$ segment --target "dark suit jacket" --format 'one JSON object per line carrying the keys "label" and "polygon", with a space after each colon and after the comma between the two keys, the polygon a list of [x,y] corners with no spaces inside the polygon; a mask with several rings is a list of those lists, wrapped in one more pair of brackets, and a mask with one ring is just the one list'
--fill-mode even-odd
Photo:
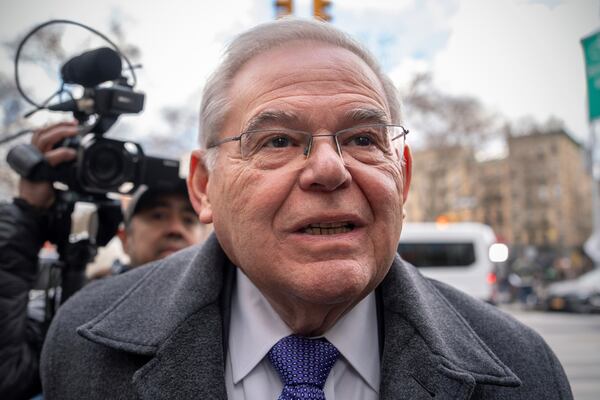
{"label": "dark suit jacket", "polygon": [[[224,366],[229,304],[227,289],[231,287],[232,268],[214,236],[201,248],[191,248],[166,259],[87,286],[61,308],[50,329],[42,354],[42,377],[45,399],[111,399],[130,398],[153,399],[225,399]],[[536,333],[495,308],[465,295],[441,283],[426,279],[414,268],[397,257],[380,287],[382,347],[380,397],[386,399],[572,399],[569,385],[562,368],[552,351]]]}

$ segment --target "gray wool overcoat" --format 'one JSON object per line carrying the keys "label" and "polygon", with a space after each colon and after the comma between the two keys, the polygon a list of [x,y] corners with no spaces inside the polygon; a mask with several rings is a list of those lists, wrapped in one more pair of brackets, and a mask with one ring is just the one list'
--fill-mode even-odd
{"label": "gray wool overcoat", "polygon": [[[226,399],[224,372],[229,315],[229,301],[235,271],[213,235],[201,248],[194,247],[144,267],[88,285],[62,307],[52,324],[42,352],[41,371],[45,399]],[[539,335],[494,307],[469,297],[441,283],[426,279],[412,266],[397,258],[377,291],[379,322],[381,349],[380,399],[572,399],[570,387],[559,361]]]}

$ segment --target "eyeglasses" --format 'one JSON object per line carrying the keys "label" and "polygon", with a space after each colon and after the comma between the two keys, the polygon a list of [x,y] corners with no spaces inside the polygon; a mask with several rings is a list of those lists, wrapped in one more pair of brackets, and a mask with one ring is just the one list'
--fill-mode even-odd
{"label": "eyeglasses", "polygon": [[373,124],[353,127],[330,134],[313,134],[306,132],[282,128],[253,130],[244,132],[237,136],[225,138],[207,147],[210,149],[232,141],[239,141],[242,159],[251,161],[261,168],[278,168],[302,156],[309,158],[313,145],[313,139],[317,137],[330,137],[334,139],[336,151],[345,162],[355,160],[364,164],[378,164],[389,160],[393,153],[391,141],[402,140],[402,149],[405,143],[405,137],[410,132],[401,125]]}

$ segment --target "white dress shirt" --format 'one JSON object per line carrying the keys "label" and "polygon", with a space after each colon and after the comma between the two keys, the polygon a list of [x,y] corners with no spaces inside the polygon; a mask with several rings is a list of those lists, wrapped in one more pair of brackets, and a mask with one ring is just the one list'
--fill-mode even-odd
{"label": "white dress shirt", "polygon": [[[283,385],[277,373],[266,356],[271,347],[282,338],[292,334],[291,330],[280,318],[254,284],[238,269],[236,282],[232,296],[230,328],[225,373],[225,380],[228,400],[259,400],[277,399],[281,393]],[[344,316],[323,336],[339,350],[340,356],[330,373],[324,387],[326,400],[378,400],[380,376],[380,365],[375,294],[371,293]]]}

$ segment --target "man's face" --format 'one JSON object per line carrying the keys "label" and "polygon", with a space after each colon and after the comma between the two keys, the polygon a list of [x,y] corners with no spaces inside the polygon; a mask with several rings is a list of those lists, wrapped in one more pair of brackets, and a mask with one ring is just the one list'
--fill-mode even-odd
{"label": "man's face", "polygon": [[121,237],[125,252],[129,255],[132,267],[160,259],[184,248],[199,242],[201,238],[201,226],[195,213],[189,202],[183,194],[165,194],[154,197],[147,206],[137,212],[132,218],[129,226]]}
{"label": "man's face", "polygon": [[[406,169],[410,170],[410,152],[406,149],[407,169],[401,167],[401,149],[390,156],[386,162],[375,165],[345,164],[338,154],[331,136],[314,138],[311,155],[274,169],[262,169],[240,155],[240,143],[235,141],[220,145],[214,170],[209,175],[197,161],[201,153],[196,152],[193,158],[190,185],[193,201],[203,223],[213,222],[216,234],[227,255],[265,295],[278,312],[298,304],[320,304],[352,306],[374,289],[385,276],[393,260],[402,225],[404,198],[409,190]],[[287,128],[320,134],[328,134],[361,124],[390,122],[388,105],[380,82],[364,62],[348,50],[319,43],[295,42],[284,48],[273,49],[250,60],[238,73],[230,90],[233,105],[220,138],[238,135],[251,125],[261,128]],[[268,115],[282,115],[291,117],[272,118]]]}

